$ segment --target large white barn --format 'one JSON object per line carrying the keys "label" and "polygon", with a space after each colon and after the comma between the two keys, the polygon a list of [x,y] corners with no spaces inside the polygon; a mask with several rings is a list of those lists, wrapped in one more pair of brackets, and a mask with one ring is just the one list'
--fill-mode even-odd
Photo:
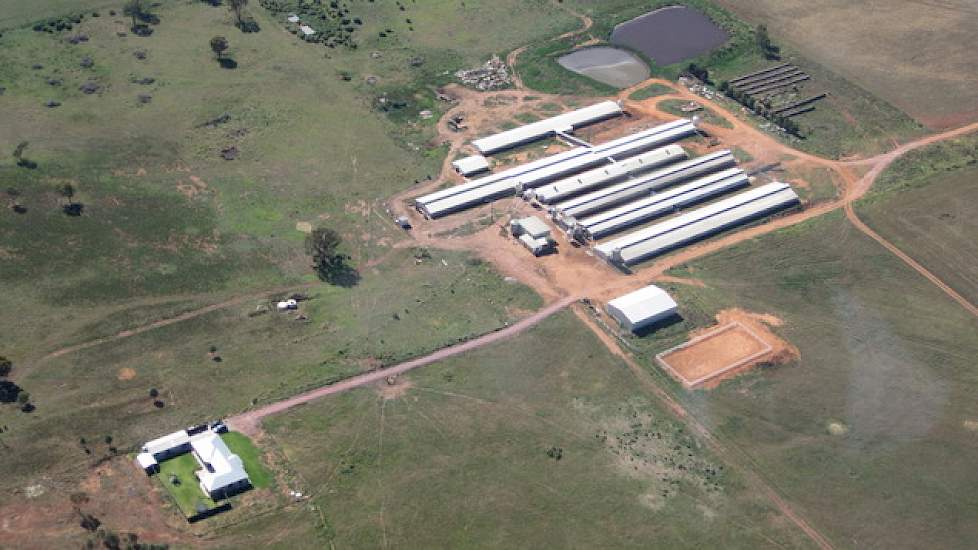
{"label": "large white barn", "polygon": [[622,327],[634,332],[638,331],[677,314],[677,304],[668,293],[656,286],[651,285],[607,302],[607,312],[620,323]]}

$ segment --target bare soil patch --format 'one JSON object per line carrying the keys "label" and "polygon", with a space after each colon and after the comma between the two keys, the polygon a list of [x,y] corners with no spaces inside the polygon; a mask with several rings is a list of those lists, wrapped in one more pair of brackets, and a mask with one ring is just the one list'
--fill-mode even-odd
{"label": "bare soil patch", "polygon": [[733,309],[720,312],[717,317],[720,326],[690,333],[690,341],[657,355],[656,359],[665,369],[688,388],[713,388],[723,380],[733,377],[762,363],[786,363],[798,357],[798,350],[768,330],[770,326],[780,326],[783,322],[773,315],[748,313],[742,310]]}
{"label": "bare soil patch", "polygon": [[134,379],[136,376],[136,371],[131,368],[127,367],[119,370],[117,377],[120,381],[126,381]]}

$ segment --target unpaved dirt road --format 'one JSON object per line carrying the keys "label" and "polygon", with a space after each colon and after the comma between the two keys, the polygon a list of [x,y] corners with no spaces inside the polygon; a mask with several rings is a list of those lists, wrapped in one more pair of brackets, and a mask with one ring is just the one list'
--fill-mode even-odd
{"label": "unpaved dirt road", "polygon": [[564,297],[516,323],[505,328],[465,342],[444,348],[428,355],[401,363],[392,367],[384,368],[353,377],[331,385],[315,389],[298,395],[227,419],[228,426],[233,429],[251,435],[257,435],[260,429],[259,424],[263,418],[321,398],[384,380],[390,376],[395,376],[426,365],[444,360],[457,355],[478,349],[518,335],[524,332],[578,300],[576,297]]}

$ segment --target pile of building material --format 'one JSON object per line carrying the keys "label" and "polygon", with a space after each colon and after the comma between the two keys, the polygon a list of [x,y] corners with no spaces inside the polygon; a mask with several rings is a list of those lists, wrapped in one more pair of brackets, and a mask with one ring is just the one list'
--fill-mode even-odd
{"label": "pile of building material", "polygon": [[577,128],[620,115],[624,112],[618,102],[606,101],[594,105],[552,117],[473,141],[473,145],[483,154],[491,154],[545,138],[554,136],[558,132],[569,133]]}
{"label": "pile of building material", "polygon": [[655,324],[677,315],[678,308],[676,303],[667,292],[656,286],[650,285],[615,299],[607,303],[606,309],[609,315],[618,321],[622,327],[633,332],[638,332]]}
{"label": "pile of building material", "polygon": [[686,180],[719,170],[735,166],[736,162],[731,152],[723,150],[686,161],[673,164],[642,176],[558,203],[552,210],[553,218],[566,227],[572,226],[577,218],[605,210],[636,199]]}
{"label": "pile of building material", "polygon": [[544,221],[539,218],[534,216],[524,218],[511,220],[510,227],[512,234],[529,250],[537,257],[553,250],[556,243],[551,237],[551,232],[550,228]]}
{"label": "pile of building material", "polygon": [[614,240],[594,246],[595,253],[609,262],[629,266],[722,231],[794,205],[799,202],[799,198],[788,184],[776,182],[753,189],[636,231]]}
{"label": "pile of building material", "polygon": [[495,55],[483,65],[475,69],[467,70],[460,70],[455,73],[456,77],[461,83],[481,91],[493,90],[508,87],[512,82],[506,65],[499,57]]}

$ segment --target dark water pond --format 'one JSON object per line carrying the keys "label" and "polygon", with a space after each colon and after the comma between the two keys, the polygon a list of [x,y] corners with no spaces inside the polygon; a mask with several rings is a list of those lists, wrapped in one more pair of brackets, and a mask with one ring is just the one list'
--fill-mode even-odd
{"label": "dark water pond", "polygon": [[561,57],[558,61],[560,65],[570,70],[589,77],[600,82],[619,88],[625,88],[647,79],[650,75],[649,67],[636,55],[627,51],[606,47],[595,47],[578,50]]}
{"label": "dark water pond", "polygon": [[700,11],[683,6],[673,6],[656,10],[616,26],[611,35],[611,43],[638,51],[652,59],[659,65],[668,65],[696,57],[725,43],[729,37],[728,33],[717,25],[708,17]]}

